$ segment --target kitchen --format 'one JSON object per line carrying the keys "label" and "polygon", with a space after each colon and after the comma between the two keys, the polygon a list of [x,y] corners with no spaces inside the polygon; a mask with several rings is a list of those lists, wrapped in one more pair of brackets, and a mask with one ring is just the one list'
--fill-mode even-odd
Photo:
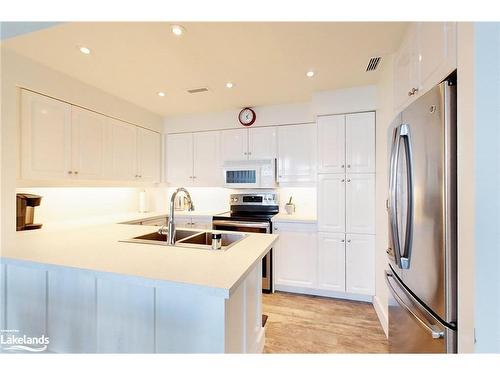
{"label": "kitchen", "polygon": [[[464,143],[470,129],[463,125],[471,114],[466,95],[480,95],[460,85],[483,77],[471,67],[482,60],[479,39],[472,53],[470,39],[498,34],[498,26],[454,22],[274,23],[149,23],[67,22],[2,40],[2,304],[1,329],[51,339],[44,351],[56,353],[460,353],[496,351],[486,344],[499,332],[483,330],[486,319],[468,318],[474,305],[473,275],[467,270],[472,233],[456,229],[476,225],[468,210],[470,147]],[[432,235],[443,238],[443,260],[422,266],[418,250],[434,243]],[[425,279],[413,279],[412,267],[440,268]],[[426,292],[444,295],[436,305],[426,299]],[[429,121],[443,132],[417,131]],[[439,140],[447,149],[433,152],[430,139]],[[410,345],[405,344],[407,332],[399,332],[402,323],[414,335]],[[436,176],[442,185],[431,186],[426,176]],[[424,166],[418,156],[437,154]],[[474,313],[485,312],[480,299]],[[420,119],[419,112],[439,120]],[[429,291],[417,289],[429,280]]]}

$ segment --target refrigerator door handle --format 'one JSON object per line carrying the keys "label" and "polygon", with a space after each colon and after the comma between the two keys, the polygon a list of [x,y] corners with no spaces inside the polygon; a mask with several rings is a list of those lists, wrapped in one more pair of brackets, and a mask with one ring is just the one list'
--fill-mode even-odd
{"label": "refrigerator door handle", "polygon": [[407,208],[406,217],[405,240],[403,247],[403,253],[400,260],[401,268],[405,269],[409,269],[410,265],[412,245],[413,225],[413,174],[412,157],[410,133],[408,124],[401,124],[399,130],[399,135],[403,140],[405,148],[406,169],[407,185]]}
{"label": "refrigerator door handle", "polygon": [[397,220],[397,201],[396,196],[397,174],[399,147],[399,126],[395,131],[395,135],[391,149],[389,179],[389,210],[390,232],[392,239],[392,244],[394,248],[391,252],[394,257],[395,262],[398,267],[401,268],[401,253],[399,235],[399,230]]}
{"label": "refrigerator door handle", "polygon": [[[390,271],[386,271],[385,274],[386,283],[392,295],[396,300],[420,325],[430,333],[433,339],[442,339],[445,335],[445,330],[440,329],[440,325],[430,323],[436,319],[427,311],[428,310],[406,292],[404,290],[404,286],[401,285],[397,279]],[[396,287],[400,290],[401,290],[408,300],[413,302],[409,304],[404,302],[403,298],[396,292]],[[393,283],[397,285],[394,287]]]}

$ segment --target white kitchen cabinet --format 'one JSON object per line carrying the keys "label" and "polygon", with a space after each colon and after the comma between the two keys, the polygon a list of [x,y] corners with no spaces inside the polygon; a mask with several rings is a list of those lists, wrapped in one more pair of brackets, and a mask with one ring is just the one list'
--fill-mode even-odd
{"label": "white kitchen cabinet", "polygon": [[345,173],[345,115],[330,115],[328,116],[319,116],[317,119],[318,145],[318,173]]}
{"label": "white kitchen cabinet", "polygon": [[346,234],[346,247],[345,251],[346,261],[346,292],[355,294],[374,295],[375,283],[374,259],[375,257],[375,235],[351,234]]}
{"label": "white kitchen cabinet", "polygon": [[198,216],[185,216],[179,215],[181,216],[175,216],[175,225],[180,228],[199,229],[212,229],[212,217]]}
{"label": "white kitchen cabinet", "polygon": [[346,177],[345,211],[346,209],[346,227],[345,231],[348,233],[375,234],[375,174],[348,174]]}
{"label": "white kitchen cabinet", "polygon": [[344,174],[320,174],[318,178],[318,231],[345,233],[346,216],[345,207],[346,206],[345,201],[346,178]]}
{"label": "white kitchen cabinet", "polygon": [[401,46],[395,55],[394,68],[394,102],[396,110],[401,110],[418,97],[446,78],[457,66],[457,37],[456,22],[421,22],[411,24]]}
{"label": "white kitchen cabinet", "polygon": [[274,252],[274,269],[276,290],[281,286],[288,286],[306,288],[315,288],[317,284],[317,239],[316,224],[275,223],[273,230],[274,233],[279,234],[279,239],[273,250]]}
{"label": "white kitchen cabinet", "polygon": [[298,125],[282,126],[278,127],[278,180],[280,184],[294,183],[314,183],[316,179],[316,124],[302,124]]}
{"label": "white kitchen cabinet", "polygon": [[113,163],[111,126],[109,124],[106,117],[97,113],[78,107],[72,106],[72,120],[71,125],[72,141],[71,145],[72,153],[70,174],[79,179],[102,179],[109,178],[113,172]]}
{"label": "white kitchen cabinet", "polygon": [[196,186],[222,186],[222,167],[220,159],[220,132],[213,131],[209,132],[193,133],[193,185]]}
{"label": "white kitchen cabinet", "polygon": [[71,105],[57,100],[28,91],[22,89],[21,106],[21,158],[22,178],[45,180],[70,178],[71,164]]}
{"label": "white kitchen cabinet", "polygon": [[159,183],[161,178],[161,137],[160,133],[137,127],[137,139],[138,143],[137,152],[137,162],[138,166],[137,175],[140,181]]}
{"label": "white kitchen cabinet", "polygon": [[136,180],[138,175],[137,170],[137,131],[136,126],[114,119],[109,119],[109,122],[112,128],[112,133],[113,145],[112,149],[113,155],[113,177],[117,180]]}
{"label": "white kitchen cabinet", "polygon": [[345,235],[342,233],[331,233],[319,232],[318,237],[318,289],[340,292],[345,292],[345,273],[346,269],[345,254]]}
{"label": "white kitchen cabinet", "polygon": [[276,127],[257,127],[248,129],[248,158],[253,160],[274,159],[277,157],[277,131]]}
{"label": "white kitchen cabinet", "polygon": [[193,139],[191,133],[186,133],[182,134],[169,134],[167,138],[167,181],[170,185],[179,186],[191,186],[193,182],[192,175],[193,177]]}
{"label": "white kitchen cabinet", "polygon": [[225,130],[221,132],[221,147],[222,159],[223,161],[238,160],[248,160],[248,129],[233,129],[231,130]]}
{"label": "white kitchen cabinet", "polygon": [[349,173],[375,173],[375,112],[365,112],[363,113],[346,114],[345,119],[345,143],[346,165],[346,171]]}

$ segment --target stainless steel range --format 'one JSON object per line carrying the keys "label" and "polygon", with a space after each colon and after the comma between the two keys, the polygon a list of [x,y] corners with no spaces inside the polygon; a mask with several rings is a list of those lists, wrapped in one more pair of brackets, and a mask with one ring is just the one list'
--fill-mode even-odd
{"label": "stainless steel range", "polygon": [[[279,201],[277,192],[261,192],[251,193],[230,194],[230,212],[213,217],[213,229],[231,231],[261,233],[272,233],[272,217],[279,212]],[[262,288],[264,293],[272,293],[272,249],[265,256],[262,261]]]}

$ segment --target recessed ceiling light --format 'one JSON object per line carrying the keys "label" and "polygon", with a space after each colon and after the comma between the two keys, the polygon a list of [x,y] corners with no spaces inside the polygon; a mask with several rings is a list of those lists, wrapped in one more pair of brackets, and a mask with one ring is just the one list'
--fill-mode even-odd
{"label": "recessed ceiling light", "polygon": [[177,36],[181,36],[184,32],[185,34],[185,28],[179,25],[172,25],[171,28],[172,33]]}
{"label": "recessed ceiling light", "polygon": [[235,85],[231,82],[227,82],[226,85],[227,88],[231,88]]}
{"label": "recessed ceiling light", "polygon": [[84,54],[89,55],[91,52],[92,51],[88,48],[83,46],[79,48],[80,52]]}
{"label": "recessed ceiling light", "polygon": [[310,78],[314,76],[315,74],[315,72],[311,70],[307,72],[306,75],[306,76]]}
{"label": "recessed ceiling light", "polygon": [[166,95],[165,92],[158,92],[158,94],[157,92],[158,96],[163,97]]}

